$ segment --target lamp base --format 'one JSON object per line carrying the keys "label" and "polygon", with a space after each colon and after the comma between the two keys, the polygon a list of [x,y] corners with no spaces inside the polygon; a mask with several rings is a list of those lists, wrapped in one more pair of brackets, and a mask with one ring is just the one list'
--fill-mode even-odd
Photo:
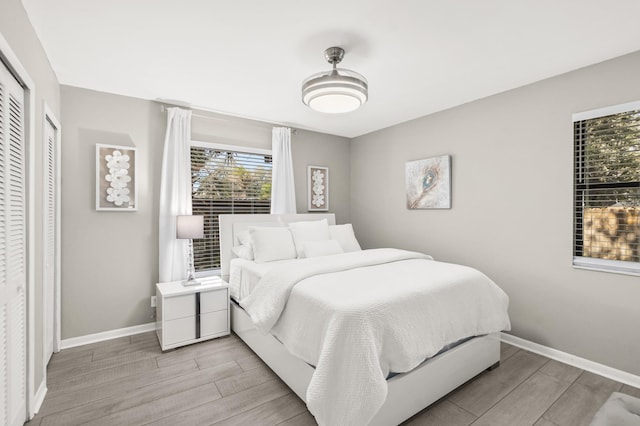
{"label": "lamp base", "polygon": [[193,248],[192,239],[189,239],[188,250],[188,258],[187,275],[187,279],[182,281],[182,286],[195,286],[201,284],[195,277],[195,273],[193,253]]}
{"label": "lamp base", "polygon": [[193,278],[191,279],[190,279],[182,281],[182,285],[185,286],[193,286],[200,285],[201,283],[201,282]]}

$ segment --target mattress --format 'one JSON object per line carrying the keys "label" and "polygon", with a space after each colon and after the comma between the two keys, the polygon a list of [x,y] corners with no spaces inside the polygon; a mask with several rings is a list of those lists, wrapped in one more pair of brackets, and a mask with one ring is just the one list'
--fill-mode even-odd
{"label": "mattress", "polygon": [[230,261],[230,274],[229,278],[230,294],[233,299],[239,302],[250,294],[264,275],[274,268],[287,263],[296,262],[298,259],[291,259],[264,263],[260,263],[240,258],[235,258]]}

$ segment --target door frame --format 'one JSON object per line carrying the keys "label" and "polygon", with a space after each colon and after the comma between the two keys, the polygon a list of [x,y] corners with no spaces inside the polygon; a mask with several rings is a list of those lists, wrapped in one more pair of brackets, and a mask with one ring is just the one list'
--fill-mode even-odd
{"label": "door frame", "polygon": [[[14,75],[25,90],[25,131],[26,157],[26,203],[27,215],[26,219],[27,233],[26,263],[27,283],[26,344],[27,350],[26,359],[27,368],[26,387],[27,391],[26,400],[27,411],[25,415],[25,420],[32,418],[43,400],[40,400],[36,408],[37,399],[43,399],[47,389],[40,391],[35,389],[35,273],[36,269],[35,234],[36,227],[35,212],[35,94],[36,86],[19,59],[4,36],[0,32],[0,58]],[[36,392],[41,393],[41,398],[36,398]]]}
{"label": "door frame", "polygon": [[[61,237],[60,233],[61,227],[61,169],[60,165],[61,151],[61,124],[47,103],[43,101],[43,145],[45,149],[48,143],[45,127],[48,120],[55,130],[54,150],[55,168],[54,172],[55,200],[54,208],[55,212],[55,221],[54,228],[55,238],[54,245],[55,249],[54,268],[54,296],[53,319],[43,315],[43,380],[46,380],[47,354],[46,341],[47,333],[46,331],[50,321],[53,321],[53,353],[60,352],[61,328]],[[42,313],[46,313],[46,300],[44,296],[46,291],[44,287],[46,268],[46,252],[47,236],[46,231],[48,226],[47,217],[43,213],[43,234],[42,238],[43,252],[42,272],[43,280],[43,298]],[[47,205],[47,173],[43,173],[43,207]],[[46,148],[43,152],[43,164],[47,161]]]}

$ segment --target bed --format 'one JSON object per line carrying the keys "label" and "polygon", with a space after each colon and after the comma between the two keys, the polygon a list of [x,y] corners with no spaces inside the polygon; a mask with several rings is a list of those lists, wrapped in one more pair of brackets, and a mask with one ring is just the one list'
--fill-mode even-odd
{"label": "bed", "polygon": [[[331,339],[321,334],[332,336],[354,329],[359,333],[363,323],[344,323],[330,330],[319,321],[307,323],[304,331],[288,332],[292,324],[306,312],[322,311],[321,307],[335,302],[307,297],[306,293],[316,291],[319,284],[312,281],[323,279],[323,292],[347,282],[353,274],[390,274],[385,268],[391,268],[392,273],[402,275],[404,268],[423,268],[426,264],[438,274],[439,268],[450,268],[421,254],[390,249],[367,250],[360,253],[337,254],[320,259],[303,259],[256,266],[252,269],[240,266],[231,249],[238,243],[238,237],[251,227],[284,226],[291,223],[326,219],[330,225],[335,225],[334,214],[300,214],[296,215],[220,215],[221,265],[223,278],[228,281],[232,268],[236,268],[231,285],[235,300],[231,304],[232,330],[305,402],[321,424],[355,424],[392,425],[400,423],[483,371],[499,365],[500,349],[499,330],[509,328],[504,299],[500,302],[506,318],[498,318],[489,325],[491,332],[473,334],[452,344],[449,349],[436,351],[426,360],[403,365],[404,357],[389,362],[381,356],[372,362],[365,362],[361,373],[359,366],[348,359],[359,356],[346,349],[344,357],[349,369],[341,372],[341,359],[325,355],[325,347],[331,344]],[[381,304],[366,321],[389,314],[402,325],[411,320]],[[344,381],[350,373],[360,378],[356,384],[366,390],[351,393]],[[369,365],[379,361],[384,367],[374,375]],[[464,310],[449,306],[456,318],[465,315]],[[321,358],[313,350],[305,351],[305,345],[313,346],[317,341]],[[438,299],[432,299],[430,308],[422,311],[438,310]],[[289,336],[303,336],[309,334],[304,344]],[[237,271],[248,270],[246,277],[237,278]],[[476,291],[474,286],[466,286],[464,292]],[[339,341],[342,349],[350,342]],[[369,332],[374,334],[378,328],[371,326]],[[272,284],[277,285],[273,290],[264,290]],[[379,374],[384,374],[382,390]],[[311,276],[308,270],[314,270],[318,275]],[[323,399],[324,406],[319,406],[318,399]],[[347,340],[358,338],[353,333]],[[462,272],[474,271],[478,272],[467,267]],[[294,284],[284,285],[291,279]],[[368,294],[360,293],[365,300]],[[490,285],[496,286],[485,276]],[[346,393],[339,395],[343,387]],[[443,293],[442,300],[449,296]],[[237,302],[241,300],[245,309]],[[398,352],[396,345],[392,352]]]}

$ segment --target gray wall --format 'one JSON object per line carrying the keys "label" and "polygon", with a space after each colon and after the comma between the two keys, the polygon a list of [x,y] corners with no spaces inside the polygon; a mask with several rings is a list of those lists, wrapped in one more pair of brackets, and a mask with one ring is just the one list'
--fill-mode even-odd
{"label": "gray wall", "polygon": [[[351,219],[360,239],[365,247],[395,246],[429,253],[439,260],[470,265],[482,270],[510,295],[510,316],[514,335],[635,374],[640,374],[640,279],[636,277],[572,269],[572,113],[640,99],[640,53],[635,53],[356,138],[351,142]],[[452,210],[406,210],[404,182],[405,162],[444,154],[452,155]]]}
{"label": "gray wall", "polygon": [[[164,128],[159,106],[149,101],[74,88],[62,85],[61,89],[63,138],[62,163],[62,339],[152,322],[154,318],[154,310],[150,307],[149,300],[157,274],[158,219],[157,214],[160,169]],[[95,207],[95,147],[97,143],[137,147],[138,212],[96,212]]]}
{"label": "gray wall", "polygon": [[36,255],[35,264],[35,332],[35,385],[37,389],[42,382],[44,373],[43,368],[43,288],[42,283],[43,241],[43,199],[42,194],[44,177],[42,172],[44,168],[43,158],[44,154],[43,145],[43,108],[45,101],[59,120],[60,116],[60,94],[58,81],[49,63],[43,48],[29,20],[20,0],[1,0],[0,5],[0,32],[7,41],[25,69],[35,84],[35,184],[36,188],[35,205],[36,216],[35,239],[35,251]]}
{"label": "gray wall", "polygon": [[296,189],[296,196],[297,212],[306,214],[308,205],[307,190],[307,165],[329,166],[329,208],[336,216],[336,223],[350,223],[350,203],[351,199],[350,184],[350,147],[348,139],[309,131],[298,130],[292,139],[292,150],[294,161],[294,177]]}
{"label": "gray wall", "polygon": [[[62,312],[62,338],[69,338],[152,322],[154,311],[148,304],[158,277],[158,209],[160,172],[166,122],[166,115],[155,102],[62,85],[62,118],[64,131],[63,156],[63,196],[62,281],[63,289]],[[137,212],[96,212],[95,207],[95,147],[97,143],[132,146],[137,148],[138,162],[139,208]],[[329,166],[332,179],[344,182],[349,180],[350,150],[348,139],[299,130],[292,138],[297,199],[299,211],[306,211],[306,165],[313,164]],[[271,124],[217,114],[197,112],[192,121],[192,138],[196,140],[271,149]],[[340,222],[347,222],[350,216],[350,188],[348,183],[331,187],[330,207]]]}

